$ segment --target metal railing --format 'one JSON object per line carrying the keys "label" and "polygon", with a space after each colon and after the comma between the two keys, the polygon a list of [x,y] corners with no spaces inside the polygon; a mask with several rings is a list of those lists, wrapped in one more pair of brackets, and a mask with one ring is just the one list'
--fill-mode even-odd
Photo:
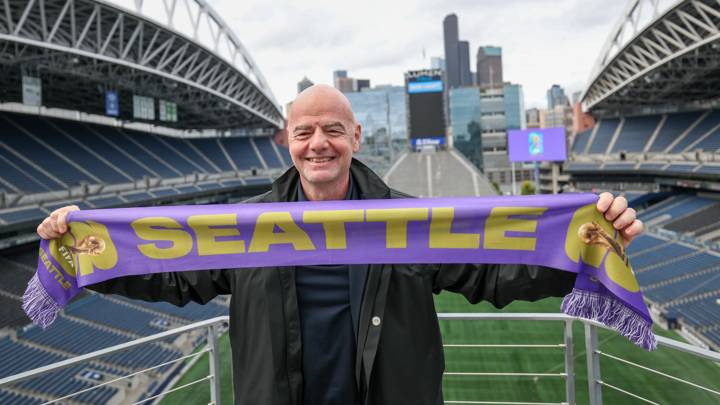
{"label": "metal railing", "polygon": [[124,343],[82,355],[0,379],[0,388],[31,379],[69,367],[85,363],[113,353],[121,352],[141,345],[159,341],[197,330],[205,329],[207,336],[207,342],[205,347],[190,354],[101,383],[45,402],[41,405],[57,403],[62,400],[71,399],[76,396],[138,375],[189,359],[199,357],[208,352],[209,360],[209,374],[206,376],[180,386],[172,388],[133,403],[135,405],[146,403],[172,392],[177,391],[208,380],[210,387],[211,404],[220,405],[220,375],[218,337],[219,327],[229,324],[229,316],[222,316],[198,322]]}
{"label": "metal railing", "polygon": [[[603,386],[635,400],[651,404],[658,404],[652,400],[609,383],[601,378],[600,358],[604,358],[657,375],[674,382],[715,395],[720,403],[720,391],[616,356],[601,350],[598,341],[598,328],[606,328],[598,323],[561,314],[545,313],[442,313],[437,316],[441,320],[470,321],[541,321],[563,323],[563,339],[561,343],[551,344],[444,344],[445,348],[504,349],[508,348],[529,349],[562,349],[564,353],[564,368],[562,372],[553,373],[503,372],[446,372],[445,376],[520,377],[545,377],[563,379],[565,383],[565,402],[511,402],[460,400],[445,400],[447,404],[552,405],[575,405],[576,401],[573,328],[575,322],[581,322],[584,326],[589,401],[590,405],[603,405]],[[95,385],[43,403],[52,404],[119,381],[208,353],[209,359],[208,375],[185,384],[168,389],[137,401],[133,405],[150,402],[170,393],[207,381],[210,389],[210,405],[220,405],[220,362],[218,340],[220,329],[230,323],[227,315],[195,323],[107,348],[0,379],[0,388],[44,375],[68,367],[88,362],[109,354],[124,351],[131,348],[198,330],[206,330],[207,342],[205,347],[193,353]],[[657,336],[658,345],[716,363],[720,367],[720,354],[668,338]]]}

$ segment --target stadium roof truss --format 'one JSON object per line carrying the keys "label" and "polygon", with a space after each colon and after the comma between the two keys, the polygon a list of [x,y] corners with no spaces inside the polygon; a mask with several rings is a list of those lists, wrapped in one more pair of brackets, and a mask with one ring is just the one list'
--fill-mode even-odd
{"label": "stadium roof truss", "polygon": [[623,14],[610,34],[594,66],[590,81],[581,98],[585,110],[616,110],[632,106],[652,106],[710,101],[720,98],[720,0],[686,0],[674,1],[662,12],[661,0],[630,0]]}
{"label": "stadium roof truss", "polygon": [[[174,126],[185,128],[279,128],[283,126],[283,117],[268,85],[249,54],[233,32],[216,12],[203,0],[168,0],[147,2],[132,0],[129,9],[105,0],[0,0],[0,68],[6,81],[3,87],[20,87],[18,74],[56,75],[47,85],[43,80],[43,95],[52,86],[54,103],[84,111],[101,108],[104,112],[103,86],[135,94],[154,97],[177,103],[180,119]],[[163,19],[147,14],[144,10],[151,7],[160,8]],[[15,76],[11,84],[6,76]]]}

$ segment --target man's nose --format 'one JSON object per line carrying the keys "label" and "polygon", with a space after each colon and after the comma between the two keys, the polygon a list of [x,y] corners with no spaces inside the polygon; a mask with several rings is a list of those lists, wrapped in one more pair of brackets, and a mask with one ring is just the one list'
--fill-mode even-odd
{"label": "man's nose", "polygon": [[310,139],[310,143],[309,147],[312,149],[324,149],[326,146],[327,148],[328,138],[327,136],[321,128],[317,128]]}

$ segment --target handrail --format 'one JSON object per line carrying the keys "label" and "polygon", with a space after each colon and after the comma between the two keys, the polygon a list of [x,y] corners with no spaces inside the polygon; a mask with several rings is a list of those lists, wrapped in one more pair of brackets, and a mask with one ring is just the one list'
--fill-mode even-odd
{"label": "handrail", "polygon": [[[605,326],[596,322],[556,313],[438,313],[438,320],[454,320],[549,321],[562,322],[564,326],[563,342],[553,344],[444,344],[444,348],[473,349],[491,349],[534,348],[562,349],[565,356],[565,369],[557,373],[470,372],[454,371],[443,373],[448,376],[549,377],[564,378],[566,386],[566,399],[561,404],[575,405],[575,382],[573,344],[573,323],[579,321],[585,325],[585,339],[588,373],[588,392],[591,405],[602,405],[602,386],[623,394],[650,403],[654,402],[602,380],[600,371],[600,357],[606,357],[630,366],[637,367],[669,379],[680,382],[712,394],[720,395],[720,391],[697,384],[609,354],[600,350],[597,337],[597,328]],[[136,375],[193,357],[197,357],[209,353],[209,375],[184,385],[174,387],[140,400],[136,404],[145,403],[192,385],[206,381],[210,383],[211,403],[220,405],[220,368],[219,364],[218,327],[229,324],[229,316],[220,316],[106,348],[0,379],[0,388],[71,366],[86,362],[108,354],[123,351],[140,345],[154,342],[170,337],[201,329],[206,329],[208,339],[204,349],[161,364],[146,368],[52,400],[45,403],[54,403]],[[682,352],[720,364],[720,354],[665,337],[657,336],[658,345]],[[445,400],[446,403],[465,404],[542,404],[539,402],[502,402]]]}
{"label": "handrail", "polygon": [[0,379],[0,386],[16,383],[45,374],[63,368],[98,358],[111,353],[123,351],[140,345],[157,341],[172,336],[181,334],[195,330],[205,328],[220,323],[229,323],[229,316],[220,316],[180,327],[127,342],[81,355],[68,359],[30,370],[11,376]]}

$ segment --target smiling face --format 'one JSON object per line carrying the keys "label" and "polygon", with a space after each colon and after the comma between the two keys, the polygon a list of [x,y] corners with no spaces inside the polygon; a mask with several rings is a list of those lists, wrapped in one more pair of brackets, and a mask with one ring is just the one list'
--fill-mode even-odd
{"label": "smiling face", "polygon": [[320,196],[324,199],[338,199],[344,196],[348,188],[349,172],[352,155],[360,149],[361,127],[355,121],[348,99],[337,90],[327,85],[316,85],[302,92],[295,100],[288,115],[288,135],[289,151],[294,164],[300,174],[303,189],[309,198]]}

